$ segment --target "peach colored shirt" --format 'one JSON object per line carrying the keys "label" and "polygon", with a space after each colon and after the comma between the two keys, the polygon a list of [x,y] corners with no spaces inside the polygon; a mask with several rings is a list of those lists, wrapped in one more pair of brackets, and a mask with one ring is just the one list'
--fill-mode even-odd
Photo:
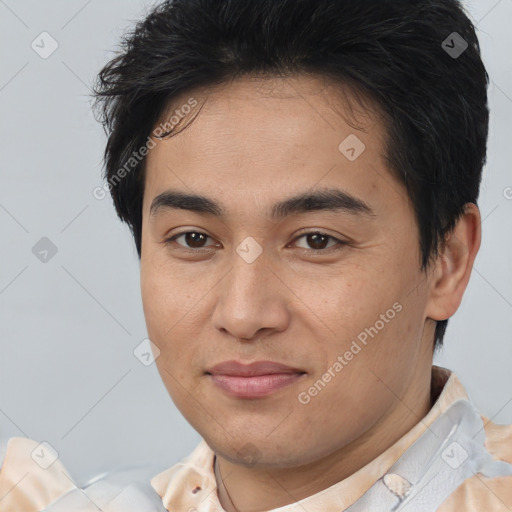
{"label": "peach colored shirt", "polygon": [[[305,499],[273,510],[277,512],[374,512],[395,510],[445,512],[512,512],[512,425],[495,424],[476,412],[456,375],[445,368],[432,366],[432,392],[438,397],[428,414],[393,445],[351,476]],[[99,477],[85,485],[76,484],[59,459],[53,460],[51,451],[34,440],[20,437],[11,437],[8,441],[0,474],[0,512],[85,512],[101,510],[107,512],[223,512],[218,498],[216,481],[213,470],[214,453],[203,439],[188,457],[158,474],[139,472]]]}

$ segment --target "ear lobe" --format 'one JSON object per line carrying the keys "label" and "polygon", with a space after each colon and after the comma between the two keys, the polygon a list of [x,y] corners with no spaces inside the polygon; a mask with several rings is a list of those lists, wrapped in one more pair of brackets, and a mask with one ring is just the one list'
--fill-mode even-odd
{"label": "ear lobe", "polygon": [[481,243],[481,219],[478,207],[473,203],[467,203],[464,211],[452,232],[448,234],[440,250],[431,279],[430,290],[430,297],[427,303],[426,316],[434,320],[445,320],[452,316],[456,311],[461,303],[463,294],[468,284],[474,262]]}

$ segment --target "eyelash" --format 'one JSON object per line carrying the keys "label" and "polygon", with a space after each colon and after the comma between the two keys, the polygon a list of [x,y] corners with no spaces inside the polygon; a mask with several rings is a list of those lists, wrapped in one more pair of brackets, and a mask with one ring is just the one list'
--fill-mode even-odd
{"label": "eyelash", "polygon": [[[323,255],[331,253],[333,251],[339,250],[349,243],[339,239],[338,239],[326,233],[318,231],[311,231],[302,233],[296,237],[293,241],[294,242],[305,236],[312,235],[320,235],[336,241],[338,244],[325,249],[310,249],[298,248],[313,255]],[[212,238],[208,235],[200,231],[184,231],[174,235],[168,239],[164,240],[164,244],[167,246],[174,242],[180,236],[192,233],[204,235],[208,238]],[[211,251],[207,248],[191,249],[178,244],[180,250],[190,253],[199,254]]]}

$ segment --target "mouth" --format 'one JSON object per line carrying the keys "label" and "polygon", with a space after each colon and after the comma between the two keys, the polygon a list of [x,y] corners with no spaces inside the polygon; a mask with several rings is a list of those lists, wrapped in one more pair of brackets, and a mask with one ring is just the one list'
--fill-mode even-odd
{"label": "mouth", "polygon": [[214,384],[230,396],[240,398],[258,398],[267,396],[286,386],[290,385],[307,374],[303,370],[279,363],[271,361],[257,361],[247,365],[236,361],[226,361],[212,367],[205,372]]}

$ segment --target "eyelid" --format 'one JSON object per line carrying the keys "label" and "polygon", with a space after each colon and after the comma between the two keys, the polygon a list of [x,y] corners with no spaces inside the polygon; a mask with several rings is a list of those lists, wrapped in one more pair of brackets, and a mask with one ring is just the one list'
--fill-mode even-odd
{"label": "eyelid", "polygon": [[[310,254],[327,254],[349,244],[349,242],[338,238],[319,229],[316,230],[310,229],[300,233],[295,237],[291,243],[295,242],[299,239],[306,236],[315,234],[324,236],[333,240],[338,243],[330,247],[323,249],[316,249],[298,248]],[[175,242],[176,238],[189,233],[194,233],[204,235],[208,238],[214,239],[209,235],[199,230],[189,229],[177,233],[165,239],[163,243],[167,245]],[[204,247],[195,249],[189,248],[180,244],[177,244],[180,249],[190,253],[194,253],[209,252],[208,247]]]}
{"label": "eyelid", "polygon": [[174,242],[178,247],[181,250],[192,253],[198,253],[210,251],[208,247],[204,247],[195,249],[193,249],[177,243],[175,241],[175,239],[181,236],[186,234],[193,233],[203,235],[213,240],[213,237],[212,237],[206,233],[199,230],[193,229],[188,229],[175,234],[170,237],[166,237],[163,241],[164,245],[169,245]]}
{"label": "eyelid", "polygon": [[317,234],[326,237],[335,241],[337,243],[330,247],[323,249],[311,249],[303,248],[299,247],[299,249],[305,251],[309,254],[318,255],[324,255],[329,254],[334,251],[338,250],[345,246],[349,244],[349,242],[336,237],[319,229],[309,229],[300,233],[296,236],[292,242],[293,243],[304,236]]}

